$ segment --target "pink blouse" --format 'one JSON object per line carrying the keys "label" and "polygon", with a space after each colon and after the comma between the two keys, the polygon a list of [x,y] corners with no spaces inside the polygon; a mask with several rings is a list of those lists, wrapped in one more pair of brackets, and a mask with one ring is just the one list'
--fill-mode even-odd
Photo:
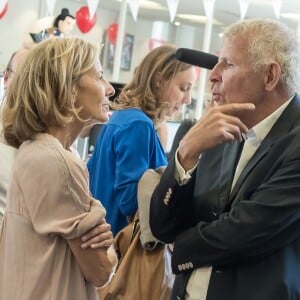
{"label": "pink blouse", "polygon": [[64,149],[57,139],[47,134],[39,134],[35,140],[24,142],[18,150],[12,171],[12,175],[8,190],[7,205],[0,233],[0,299],[44,300],[72,300],[91,300],[98,299],[96,288],[85,279],[73,254],[66,240],[77,238],[96,225],[105,215],[105,210],[100,203],[91,197],[88,186],[88,173],[84,163],[71,152]]}

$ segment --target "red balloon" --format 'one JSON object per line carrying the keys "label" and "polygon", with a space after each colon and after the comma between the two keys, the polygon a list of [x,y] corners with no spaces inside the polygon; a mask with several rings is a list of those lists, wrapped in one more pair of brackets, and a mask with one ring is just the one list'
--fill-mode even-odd
{"label": "red balloon", "polygon": [[7,2],[4,7],[2,11],[0,13],[0,19],[2,19],[2,17],[6,14],[8,7],[8,2]]}
{"label": "red balloon", "polygon": [[108,28],[107,33],[107,35],[108,39],[110,43],[114,45],[115,44],[116,44],[117,37],[118,33],[118,24],[116,23],[111,24]]}
{"label": "red balloon", "polygon": [[90,19],[90,17],[89,10],[87,6],[82,6],[84,7],[79,8],[76,13],[76,22],[78,27],[82,33],[86,33],[90,31],[96,23],[96,12],[93,17],[93,18]]}

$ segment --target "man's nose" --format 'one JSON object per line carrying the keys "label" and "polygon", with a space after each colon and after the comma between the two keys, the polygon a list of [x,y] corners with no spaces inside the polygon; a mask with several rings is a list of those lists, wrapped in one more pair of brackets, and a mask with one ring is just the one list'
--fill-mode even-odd
{"label": "man's nose", "polygon": [[209,76],[209,80],[212,82],[216,82],[221,81],[221,76],[220,67],[219,63],[214,66],[214,67],[210,72]]}

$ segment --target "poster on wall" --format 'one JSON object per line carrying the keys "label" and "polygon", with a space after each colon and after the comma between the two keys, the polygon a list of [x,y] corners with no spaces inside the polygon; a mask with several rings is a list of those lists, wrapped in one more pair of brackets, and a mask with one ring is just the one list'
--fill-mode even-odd
{"label": "poster on wall", "polygon": [[133,48],[134,40],[134,36],[130,34],[126,34],[123,43],[121,59],[121,69],[124,70],[130,71],[131,65]]}
{"label": "poster on wall", "polygon": [[[123,41],[122,51],[121,56],[120,69],[126,71],[130,71],[131,69],[132,57],[134,41],[134,35],[130,34],[125,34]],[[104,48],[101,53],[101,60],[103,63],[105,68],[109,69],[111,71],[113,70],[115,54],[116,46],[115,44],[111,43],[107,37],[107,36],[106,32],[104,35],[105,39],[104,44]]]}

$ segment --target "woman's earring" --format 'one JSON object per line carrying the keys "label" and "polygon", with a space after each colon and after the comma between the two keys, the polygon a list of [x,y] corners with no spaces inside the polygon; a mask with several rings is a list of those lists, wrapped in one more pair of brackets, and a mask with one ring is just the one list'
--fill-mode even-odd
{"label": "woman's earring", "polygon": [[72,92],[72,97],[71,101],[73,106],[75,105],[76,101],[77,90],[73,87]]}

